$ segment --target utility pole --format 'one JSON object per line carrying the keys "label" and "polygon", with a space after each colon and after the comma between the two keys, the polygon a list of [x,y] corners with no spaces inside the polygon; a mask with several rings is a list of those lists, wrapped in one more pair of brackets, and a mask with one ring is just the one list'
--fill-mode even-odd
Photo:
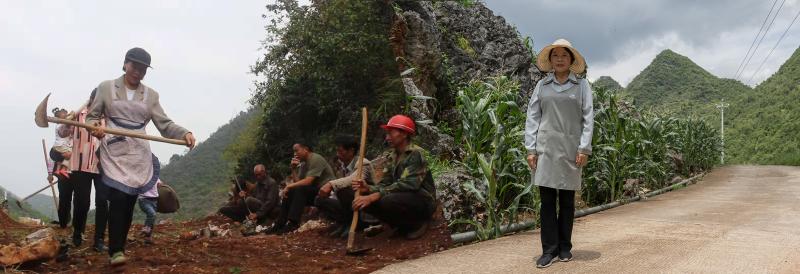
{"label": "utility pole", "polygon": [[724,102],[724,98],[720,103],[716,105],[716,108],[720,109],[721,113],[721,143],[722,147],[721,154],[721,164],[724,164],[725,150],[724,128],[724,109],[730,106],[729,105],[729,104]]}

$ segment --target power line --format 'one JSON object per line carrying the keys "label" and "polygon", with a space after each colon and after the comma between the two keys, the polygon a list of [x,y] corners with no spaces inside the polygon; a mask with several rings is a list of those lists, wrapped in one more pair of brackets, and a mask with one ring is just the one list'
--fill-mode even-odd
{"label": "power line", "polygon": [[746,68],[749,64],[751,60],[760,46],[767,34],[773,25],[786,0],[783,0],[778,8],[769,24],[761,37],[755,47],[752,53],[745,63],[745,64],[737,77],[737,78],[743,74]]}
{"label": "power line", "polygon": [[784,38],[793,25],[796,21],[800,15],[800,11],[798,11],[798,12],[793,19],[786,29],[782,34],[778,40],[769,52],[765,59],[762,61],[758,68],[753,73],[747,82],[751,82],[755,75],[760,71],[764,64],[765,64],[779,44]]}
{"label": "power line", "polygon": [[745,61],[750,54],[753,47],[761,34],[762,31],[766,25],[766,23],[773,11],[778,0],[775,0],[772,5],[767,15],[762,23],[762,24],[750,46],[745,56],[741,62],[735,74],[734,75],[734,79],[738,75],[740,71],[743,67]]}

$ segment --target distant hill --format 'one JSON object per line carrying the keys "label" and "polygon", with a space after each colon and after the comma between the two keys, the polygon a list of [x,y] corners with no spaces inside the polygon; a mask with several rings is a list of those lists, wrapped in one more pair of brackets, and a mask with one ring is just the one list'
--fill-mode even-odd
{"label": "distant hill", "polygon": [[800,165],[800,102],[800,48],[782,66],[775,74],[753,89],[736,80],[719,78],[700,67],[689,59],[670,50],[664,50],[621,92],[624,96],[634,101],[645,109],[668,114],[677,118],[691,116],[701,118],[716,128],[720,128],[720,111],[715,107],[723,98],[729,105],[725,114],[725,132],[727,163],[775,164]]}
{"label": "distant hill", "polygon": [[731,151],[731,158],[737,162],[767,164],[800,165],[800,48],[798,48],[788,60],[781,66],[777,72],[756,87],[754,92],[741,96],[731,103],[726,115],[726,141],[726,145]]}
{"label": "distant hill", "polygon": [[[27,217],[35,218],[43,220],[45,222],[53,220],[46,215],[40,212],[33,208],[27,201],[22,203],[23,208],[19,208],[16,203],[17,200],[21,199],[20,197],[8,191],[0,185],[0,201],[2,201],[7,193],[8,197],[8,205],[9,214],[12,218]],[[53,204],[52,200],[50,200],[50,204]]]}
{"label": "distant hill", "polygon": [[592,83],[593,88],[600,88],[606,90],[621,90],[622,86],[615,80],[609,76],[602,76]]}
{"label": "distant hill", "polygon": [[[194,149],[182,156],[178,155],[171,157],[170,162],[161,169],[161,179],[174,188],[178,194],[182,208],[177,213],[163,216],[163,218],[169,218],[184,219],[202,217],[215,212],[227,199],[227,190],[230,185],[228,181],[232,174],[236,158],[233,162],[224,158],[223,154],[228,148],[244,132],[251,120],[259,116],[261,112],[257,111],[246,111],[241,113],[210,135],[208,139],[201,143]],[[137,207],[136,214],[140,214]]]}
{"label": "distant hill", "polygon": [[667,49],[658,54],[652,62],[638,75],[632,80],[624,90],[623,95],[644,109],[653,109],[670,114],[675,114],[685,116],[694,116],[705,120],[719,129],[719,112],[714,105],[724,99],[729,101],[744,94],[752,93],[752,89],[736,80],[719,78],[699,66],[687,57],[686,57]]}
{"label": "distant hill", "polygon": [[55,220],[59,217],[57,217],[56,207],[53,201],[52,196],[41,194],[37,194],[27,200],[28,204],[35,210],[53,220]]}

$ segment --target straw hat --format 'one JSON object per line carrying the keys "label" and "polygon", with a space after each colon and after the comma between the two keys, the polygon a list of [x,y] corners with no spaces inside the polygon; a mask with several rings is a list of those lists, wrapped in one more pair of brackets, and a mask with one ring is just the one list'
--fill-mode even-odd
{"label": "straw hat", "polygon": [[574,57],[573,63],[570,67],[571,71],[577,74],[581,74],[585,72],[586,67],[586,63],[584,57],[574,48],[572,46],[570,42],[564,39],[558,39],[550,45],[542,49],[538,55],[536,65],[540,70],[544,72],[549,72],[554,70],[549,60],[550,53],[552,49],[559,47],[566,48],[571,51]]}

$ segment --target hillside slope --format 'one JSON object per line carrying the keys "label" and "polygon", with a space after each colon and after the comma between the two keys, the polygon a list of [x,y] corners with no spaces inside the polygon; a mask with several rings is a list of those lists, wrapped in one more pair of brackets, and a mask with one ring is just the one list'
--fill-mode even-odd
{"label": "hillside slope", "polygon": [[227,200],[228,179],[231,175],[235,163],[226,160],[222,155],[229,146],[246,128],[251,119],[259,115],[258,111],[242,112],[228,123],[220,127],[208,139],[201,143],[193,150],[182,156],[174,155],[168,164],[162,168],[161,173],[162,180],[172,186],[178,194],[181,202],[181,209],[176,213],[163,216],[167,218],[171,217],[179,219],[202,217],[214,212],[223,203]]}
{"label": "hillside slope", "polygon": [[735,101],[731,102],[729,110],[726,114],[726,144],[730,151],[731,159],[737,162],[765,164],[800,165],[800,118],[800,47],[793,54],[779,69],[775,74],[757,86],[753,92],[740,97]]}

